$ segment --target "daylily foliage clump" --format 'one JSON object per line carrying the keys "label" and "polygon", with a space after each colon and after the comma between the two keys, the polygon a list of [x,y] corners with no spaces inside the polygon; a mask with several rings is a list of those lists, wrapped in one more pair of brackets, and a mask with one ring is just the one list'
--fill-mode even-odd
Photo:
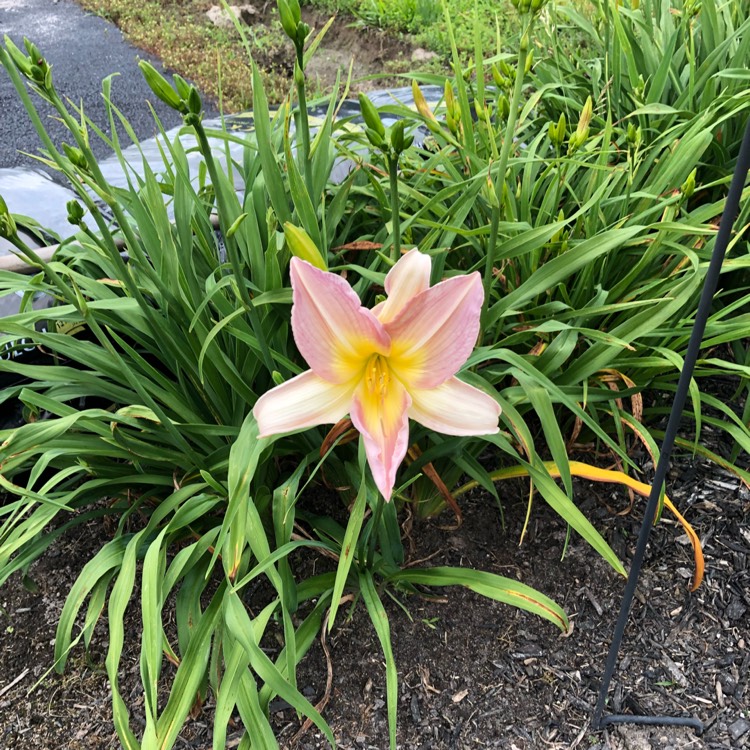
{"label": "daylily foliage clump", "polygon": [[[294,671],[323,628],[334,627],[345,602],[366,607],[383,649],[390,745],[395,748],[398,677],[387,620],[427,587],[460,586],[568,627],[565,611],[542,593],[488,569],[449,568],[436,556],[416,561],[402,540],[449,505],[458,519],[468,491],[497,512],[498,542],[509,547],[544,500],[572,532],[566,544],[587,544],[622,575],[625,566],[575,501],[573,480],[617,482],[643,494],[650,478],[637,459],[647,452],[656,460],[666,400],[678,378],[750,96],[746,76],[723,73],[750,69],[750,23],[741,0],[660,3],[598,1],[593,21],[569,11],[566,24],[587,40],[590,64],[564,46],[556,8],[539,15],[539,3],[520,3],[522,34],[485,54],[479,32],[468,70],[454,47],[454,71],[428,96],[415,77],[411,105],[363,106],[364,126],[336,119],[341,110],[335,94],[311,130],[305,104],[305,68],[315,47],[296,0],[279,3],[284,30],[293,42],[295,80],[288,99],[271,118],[259,71],[253,70],[253,134],[205,124],[200,94],[178,75],[169,81],[147,63],[141,66],[154,93],[183,116],[182,133],[161,138],[164,165],[138,164],[113,185],[103,176],[89,142],[105,132],[57,93],[52,71],[35,45],[0,44],[0,61],[23,100],[52,164],[78,194],[68,205],[72,233],[46,261],[24,239],[38,231],[0,201],[0,232],[34,268],[34,275],[0,271],[0,294],[19,294],[21,311],[0,321],[0,351],[35,350],[33,362],[0,357],[0,405],[14,404],[24,423],[0,432],[0,585],[14,574],[34,575],[33,562],[72,527],[102,540],[65,601],[55,640],[55,666],[60,671],[78,641],[89,644],[106,609],[108,676],[118,740],[129,750],[173,747],[187,717],[214,701],[213,747],[224,748],[231,716],[246,727],[239,750],[277,750],[269,712],[277,695],[316,725],[332,745],[335,739],[319,710],[297,689]],[[732,462],[750,447],[750,405],[741,415],[702,386],[719,378],[739,378],[738,395],[750,381],[747,240],[738,232],[706,330],[707,352],[695,374],[689,412],[696,435],[677,444],[734,472],[750,487],[750,475]],[[122,660],[139,656],[143,690],[135,722],[118,681]],[[74,146],[56,147],[26,89],[54,107]],[[526,520],[504,493],[503,479],[528,476]],[[102,86],[114,150],[123,155],[111,78]],[[123,623],[137,590],[142,643],[126,643]],[[719,457],[701,439],[703,424],[735,446]],[[665,506],[685,525],[695,548],[696,586],[702,570],[699,538],[665,495]],[[32,304],[41,292],[57,302],[46,310]],[[345,160],[352,170],[336,183],[333,168]],[[738,224],[750,224],[750,201],[744,201]],[[177,670],[164,674],[165,657]]]}
{"label": "daylily foliage clump", "polygon": [[291,259],[291,280],[293,291],[292,328],[296,344],[311,369],[263,395],[253,409],[261,437],[337,422],[348,413],[364,440],[367,457],[375,482],[386,500],[390,500],[398,468],[409,446],[409,417],[436,432],[459,436],[496,434],[500,409],[496,399],[455,377],[477,341],[483,294],[480,274],[455,276],[430,287],[431,259],[414,248],[401,258],[389,272],[385,280],[386,299],[370,310],[365,308],[346,281],[296,258]]}

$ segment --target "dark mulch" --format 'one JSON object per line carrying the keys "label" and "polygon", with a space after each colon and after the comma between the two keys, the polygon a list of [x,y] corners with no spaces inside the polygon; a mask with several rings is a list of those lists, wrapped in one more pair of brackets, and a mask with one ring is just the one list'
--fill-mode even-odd
{"label": "dark mulch", "polygon": [[[527,540],[517,546],[525,509],[525,484],[519,480],[501,486],[507,528],[503,531],[495,502],[478,493],[463,502],[465,521],[459,531],[443,531],[436,522],[416,523],[412,529],[413,561],[431,556],[427,564],[463,565],[491,571],[532,584],[565,606],[575,627],[564,637],[549,623],[462,590],[444,590],[441,600],[406,599],[407,613],[392,601],[387,606],[399,676],[399,746],[405,750],[492,748],[621,748],[630,750],[677,747],[750,748],[750,629],[747,622],[750,605],[750,495],[733,475],[702,462],[681,458],[670,480],[670,494],[694,525],[704,543],[707,579],[696,594],[687,592],[692,569],[692,552],[681,527],[666,517],[654,531],[610,696],[610,707],[616,711],[699,716],[707,726],[700,740],[690,730],[625,728],[596,733],[590,729],[590,720],[624,582],[579,539],[573,537],[562,560],[566,529],[557,516],[537,500]],[[0,646],[0,748],[107,748],[119,746],[111,726],[108,686],[103,667],[106,641],[96,636],[91,654],[76,650],[65,675],[45,674],[51,665],[55,625],[66,594],[79,569],[101,544],[94,528],[63,539],[30,571],[40,593],[29,593],[16,576],[0,593],[3,636]],[[378,641],[361,605],[348,622],[342,618],[327,643],[333,671],[333,691],[325,713],[343,749],[386,748],[384,667]],[[628,506],[624,490],[577,482],[576,501],[626,561],[632,556],[643,500],[629,515],[615,516],[610,509]],[[314,702],[324,695],[327,668],[323,648],[317,643],[300,667],[299,685]],[[123,659],[122,680],[136,716],[140,709],[136,612],[129,623],[131,641]],[[210,702],[186,728],[176,747],[210,748],[212,709]],[[273,718],[284,746],[299,730],[299,719],[279,701]],[[322,749],[326,745],[313,727],[294,744],[300,750]],[[241,732],[230,727],[228,748],[236,746]]]}

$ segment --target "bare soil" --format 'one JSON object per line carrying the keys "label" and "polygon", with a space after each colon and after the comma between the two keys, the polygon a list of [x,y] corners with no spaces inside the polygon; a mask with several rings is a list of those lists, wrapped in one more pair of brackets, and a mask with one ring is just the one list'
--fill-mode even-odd
{"label": "bare soil", "polygon": [[[543,503],[536,504],[527,540],[517,546],[525,511],[526,484],[519,480],[502,485],[505,529],[494,501],[479,492],[462,502],[465,522],[456,532],[440,528],[449,518],[415,524],[410,533],[410,560],[480,568],[521,580],[552,596],[568,610],[574,629],[566,638],[545,621],[462,590],[444,589],[439,599],[410,598],[387,606],[399,676],[399,747],[408,750],[466,750],[477,748],[576,748],[627,750],[750,747],[750,626],[750,494],[732,474],[683,457],[670,478],[670,494],[702,536],[706,558],[706,579],[695,595],[688,592],[692,563],[691,549],[680,527],[666,518],[655,528],[614,680],[608,711],[698,716],[707,726],[702,738],[685,729],[623,727],[595,733],[589,725],[624,583],[582,540],[572,537],[564,554],[566,527]],[[66,750],[116,748],[104,662],[106,639],[97,631],[89,655],[77,648],[65,674],[50,673],[56,622],[75,575],[106,538],[102,527],[90,527],[62,539],[28,572],[39,592],[28,591],[18,575],[0,591],[2,637],[0,648],[0,749],[43,748]],[[377,638],[361,605],[349,620],[342,619],[326,643],[333,675],[331,698],[324,712],[343,750],[381,750],[387,747],[384,668]],[[629,505],[626,492],[606,486],[577,483],[575,500],[626,562],[631,557],[639,527],[641,502],[626,516],[612,513]],[[135,717],[140,709],[138,612],[134,609],[128,625],[121,683]],[[296,739],[300,720],[282,700],[271,705],[281,747],[311,750],[328,747],[314,728]],[[324,648],[316,643],[301,665],[297,684],[314,703],[324,696],[328,664]],[[212,705],[211,698],[185,727],[176,748],[211,748]],[[241,734],[240,725],[230,726],[228,747],[237,747]]]}
{"label": "bare soil", "polygon": [[[328,93],[332,90],[339,74],[343,86],[351,67],[352,93],[404,84],[396,76],[400,73],[417,70],[424,61],[411,59],[417,47],[405,36],[370,26],[355,17],[344,14],[334,14],[305,4],[301,9],[302,18],[317,35],[333,17],[332,23],[315,53],[308,62],[305,71],[309,90]],[[291,83],[294,71],[294,59],[290,42],[281,31],[276,3],[268,0],[244,0],[240,5],[253,7],[255,12],[246,20],[251,37],[263,40],[253,45],[253,57],[260,70],[279,74]],[[190,0],[191,13],[200,14],[218,3],[213,0]],[[267,33],[275,27],[277,34]]]}
{"label": "bare soil", "polygon": [[[420,64],[411,60],[416,48],[406,37],[387,32],[381,29],[364,25],[362,21],[346,15],[337,15],[316,52],[310,60],[305,72],[308,80],[317,90],[327,92],[332,90],[339,74],[343,85],[351,66],[352,93],[397,85],[403,86],[405,82],[396,75],[418,69]],[[303,6],[302,11],[303,20],[316,30],[321,30],[332,16],[309,6]],[[287,47],[277,58],[267,61],[262,67],[284,66],[290,79],[293,74]],[[262,5],[264,11],[260,23],[270,24],[272,13],[276,15],[275,3]]]}

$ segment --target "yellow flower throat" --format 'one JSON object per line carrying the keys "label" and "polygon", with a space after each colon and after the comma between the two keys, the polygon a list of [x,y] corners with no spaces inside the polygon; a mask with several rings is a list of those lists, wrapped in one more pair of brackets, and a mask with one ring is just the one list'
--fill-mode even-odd
{"label": "yellow flower throat", "polygon": [[384,398],[387,396],[389,383],[391,378],[390,370],[386,358],[379,354],[372,354],[367,362],[364,375],[366,388],[369,395],[378,398]]}

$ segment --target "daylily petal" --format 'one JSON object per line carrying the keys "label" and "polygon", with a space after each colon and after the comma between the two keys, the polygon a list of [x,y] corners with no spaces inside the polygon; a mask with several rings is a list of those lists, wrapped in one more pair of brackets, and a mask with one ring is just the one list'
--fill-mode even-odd
{"label": "daylily petal", "polygon": [[428,255],[421,253],[415,248],[406,253],[399,260],[388,273],[385,280],[386,301],[376,306],[373,311],[382,323],[386,323],[394,319],[410,302],[413,297],[429,288],[431,268],[431,259]]}
{"label": "daylily petal", "polygon": [[351,381],[345,384],[333,384],[322,379],[310,369],[265,393],[258,400],[253,409],[253,414],[258,424],[260,437],[295,431],[322,424],[336,423],[348,413],[355,384]]}
{"label": "daylily petal", "polygon": [[483,293],[480,273],[476,272],[468,275],[452,277],[422,292],[410,300],[408,306],[392,321],[384,325],[391,338],[392,346],[389,361],[395,372],[408,388],[434,388],[455,374],[469,357],[478,337]]}
{"label": "daylily petal", "polygon": [[360,372],[367,357],[372,353],[389,354],[390,340],[382,325],[369,309],[363,308],[357,295],[347,282],[336,274],[323,271],[295,257],[290,262],[293,293],[292,322],[293,336],[302,356],[317,375],[332,383],[346,383]]}
{"label": "daylily petal", "polygon": [[398,468],[406,453],[408,446],[408,418],[407,413],[411,403],[409,395],[401,383],[395,378],[391,378],[385,394],[373,393],[367,383],[367,378],[363,379],[355,391],[350,413],[353,424],[359,431],[364,439],[367,458],[375,482],[386,501],[390,500]]}
{"label": "daylily petal", "polygon": [[429,428],[445,434],[463,436],[498,433],[498,420],[501,410],[499,404],[488,394],[454,377],[435,388],[423,389],[411,389],[412,404],[409,410],[409,417]]}

